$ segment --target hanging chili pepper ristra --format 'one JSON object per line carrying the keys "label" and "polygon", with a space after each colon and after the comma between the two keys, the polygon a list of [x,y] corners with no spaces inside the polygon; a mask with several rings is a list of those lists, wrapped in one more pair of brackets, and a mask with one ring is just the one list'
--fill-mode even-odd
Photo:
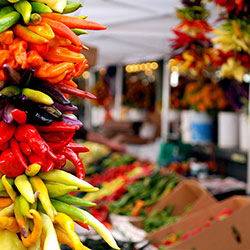
{"label": "hanging chili pepper ristra", "polygon": [[[96,96],[82,90],[78,89],[72,78],[81,76],[88,67],[88,62],[81,50],[89,50],[81,43],[80,35],[87,34],[87,30],[106,30],[105,26],[92,21],[86,20],[87,16],[77,17],[64,16],[63,13],[71,13],[82,7],[82,3],[66,0],[1,0],[0,5],[0,93],[1,97],[0,118],[0,172],[2,176],[0,180],[0,230],[7,230],[14,235],[19,234],[15,240],[19,240],[24,249],[36,249],[43,250],[60,249],[60,243],[66,243],[75,250],[88,248],[82,245],[74,230],[74,221],[89,231],[89,225],[102,235],[109,245],[115,249],[119,249],[110,232],[88,213],[74,206],[92,207],[96,204],[68,195],[71,191],[94,192],[99,190],[84,180],[85,174],[84,167],[78,155],[79,153],[89,151],[86,147],[76,144],[73,140],[74,133],[83,125],[79,121],[68,118],[68,113],[77,110],[66,96],[70,95],[93,99]],[[62,170],[67,158],[76,166],[78,177]]]}

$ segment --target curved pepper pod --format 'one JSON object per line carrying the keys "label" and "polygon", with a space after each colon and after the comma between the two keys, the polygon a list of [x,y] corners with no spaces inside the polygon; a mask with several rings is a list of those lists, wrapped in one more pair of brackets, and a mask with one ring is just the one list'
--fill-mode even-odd
{"label": "curved pepper pod", "polygon": [[0,172],[8,177],[13,178],[18,176],[22,174],[25,170],[25,169],[21,163],[16,159],[11,149],[6,149],[8,150],[3,151],[0,157]]}

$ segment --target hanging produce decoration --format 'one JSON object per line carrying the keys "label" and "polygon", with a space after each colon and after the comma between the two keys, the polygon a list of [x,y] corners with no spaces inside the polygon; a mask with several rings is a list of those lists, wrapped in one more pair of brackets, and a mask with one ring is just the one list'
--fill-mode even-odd
{"label": "hanging produce decoration", "polygon": [[180,72],[188,72],[195,76],[201,74],[203,75],[204,71],[212,66],[212,61],[216,59],[217,55],[213,49],[211,40],[207,37],[206,33],[212,31],[212,29],[207,22],[209,14],[204,5],[204,1],[198,0],[183,0],[184,8],[180,8],[176,10],[177,16],[181,20],[181,24],[174,28],[173,30],[176,36],[177,37],[169,40],[172,41],[171,49],[172,48],[171,58],[169,62],[169,68],[176,66]]}
{"label": "hanging produce decoration", "polygon": [[220,0],[214,0],[218,5],[225,8],[226,12],[224,15],[225,22],[221,26],[221,27],[214,30],[213,33],[217,36],[212,40],[218,50],[219,54],[218,60],[214,62],[217,66],[221,66],[221,76],[224,78],[234,78],[240,82],[244,81],[243,80],[244,74],[248,73],[250,66],[250,36],[249,32],[250,26],[250,4],[248,0],[243,0],[239,1],[235,0],[228,1]]}
{"label": "hanging produce decoration", "polygon": [[[78,153],[89,151],[86,147],[76,144],[72,139],[74,134],[82,125],[72,113],[78,108],[72,105],[68,98],[68,94],[85,98],[95,99],[94,95],[79,89],[71,78],[80,76],[88,66],[87,60],[80,51],[87,48],[83,45],[78,35],[85,34],[87,29],[102,30],[107,27],[91,21],[84,20],[87,17],[70,17],[62,14],[73,12],[82,6],[81,3],[63,0],[0,0],[0,114],[0,171],[1,175],[0,184],[0,245],[5,249],[5,245],[15,244],[14,249],[60,250],[60,243],[68,244],[72,249],[89,249],[83,245],[74,231],[74,221],[88,230],[90,226],[97,231],[112,248],[119,249],[110,232],[97,220],[89,213],[72,205],[88,207],[96,205],[67,194],[73,191],[93,192],[99,190],[83,180],[85,176],[83,164],[79,157]],[[77,177],[62,170],[67,158],[77,168]]]}

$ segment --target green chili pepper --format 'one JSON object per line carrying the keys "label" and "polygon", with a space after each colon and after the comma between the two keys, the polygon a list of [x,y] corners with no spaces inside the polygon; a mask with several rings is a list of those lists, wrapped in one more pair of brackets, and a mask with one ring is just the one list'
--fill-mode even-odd
{"label": "green chili pepper", "polygon": [[38,2],[32,2],[30,3],[32,6],[32,12],[41,13],[51,13],[52,11],[50,7],[42,3]]}
{"label": "green chili pepper", "polygon": [[79,219],[77,220],[83,222],[86,224],[87,223],[87,219],[85,215],[82,213],[78,211],[82,211],[80,210],[75,207],[69,205],[69,204],[53,199],[51,199],[51,201],[55,209],[59,212],[61,212],[67,214],[69,216],[73,216]]}
{"label": "green chili pepper", "polygon": [[28,24],[30,21],[31,14],[32,10],[32,6],[31,5],[28,1],[24,0],[20,0],[20,1],[14,4],[14,7],[22,16],[25,24]]}
{"label": "green chili pepper", "polygon": [[67,1],[67,5],[65,7],[63,11],[63,14],[71,13],[75,11],[81,7],[83,7],[83,5],[79,2],[71,1]]}
{"label": "green chili pepper", "polygon": [[92,202],[84,200],[80,198],[70,195],[63,195],[53,198],[62,202],[64,202],[70,205],[82,206],[89,207],[96,206],[96,204]]}
{"label": "green chili pepper", "polygon": [[21,89],[15,86],[10,86],[6,87],[0,91],[1,94],[9,97],[15,96],[20,94],[21,93]]}
{"label": "green chili pepper", "polygon": [[0,6],[4,6],[8,4],[9,4],[8,0],[1,0],[0,2]]}
{"label": "green chili pepper", "polygon": [[4,32],[6,30],[12,26],[16,23],[17,23],[20,18],[20,14],[18,12],[14,11],[12,12],[11,12],[7,14],[0,18],[0,33]]}
{"label": "green chili pepper", "polygon": [[16,220],[21,230],[25,231],[26,222],[24,217],[21,213],[20,208],[19,198],[21,197],[16,197],[15,201],[14,202],[14,212]]}
{"label": "green chili pepper", "polygon": [[22,92],[23,96],[24,95],[30,100],[34,102],[43,104],[48,105],[52,105],[54,103],[51,97],[47,95],[40,91],[35,90],[28,88],[24,88]]}
{"label": "green chili pepper", "polygon": [[42,19],[42,18],[38,13],[35,13],[31,14],[29,25],[37,25],[41,23]]}
{"label": "green chili pepper", "polygon": [[33,218],[29,211],[30,209],[30,207],[28,201],[23,197],[25,196],[20,195],[19,200],[20,211],[23,216],[27,218],[31,219]]}
{"label": "green chili pepper", "polygon": [[15,11],[13,7],[11,6],[6,6],[0,9],[0,18],[9,13]]}
{"label": "green chili pepper", "polygon": [[32,204],[33,203],[35,202],[34,194],[33,189],[30,182],[29,181],[26,175],[23,174],[16,177],[15,182],[15,184],[20,193],[24,196],[27,201]]}
{"label": "green chili pepper", "polygon": [[77,186],[79,189],[79,191],[87,192],[91,192],[98,191],[99,189],[94,187],[90,184],[85,181],[80,179],[73,175],[62,170],[59,170],[55,169],[47,173],[45,172],[40,172],[39,175],[43,180],[61,183],[68,185]]}
{"label": "green chili pepper", "polygon": [[45,183],[46,187],[47,187],[48,191],[50,197],[54,197],[61,196],[67,194],[71,192],[74,192],[78,190],[78,187],[76,186],[70,186],[57,183]]}
{"label": "green chili pepper", "polygon": [[82,29],[72,29],[73,32],[77,35],[88,34],[88,32]]}

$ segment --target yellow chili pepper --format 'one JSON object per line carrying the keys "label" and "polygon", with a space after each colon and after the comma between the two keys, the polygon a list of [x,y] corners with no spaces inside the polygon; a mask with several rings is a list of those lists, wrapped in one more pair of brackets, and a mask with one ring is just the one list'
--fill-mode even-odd
{"label": "yellow chili pepper", "polygon": [[5,189],[9,195],[12,200],[15,201],[15,199],[17,196],[17,194],[14,190],[12,186],[8,181],[6,177],[6,175],[2,176],[2,182],[5,188]]}
{"label": "yellow chili pepper", "polygon": [[43,104],[48,105],[52,105],[54,102],[52,98],[46,94],[40,91],[35,90],[28,88],[24,88],[22,92],[23,96],[24,95],[30,100],[34,102]]}
{"label": "yellow chili pepper", "polygon": [[14,215],[14,204],[9,205],[8,207],[6,207],[0,211],[0,216],[5,216],[9,217]]}
{"label": "yellow chili pepper", "polygon": [[25,170],[25,174],[28,176],[34,176],[40,171],[41,167],[39,164],[36,163],[32,164],[28,166],[30,170],[31,171]]}
{"label": "yellow chili pepper", "polygon": [[50,219],[46,214],[42,213],[40,213],[42,221],[43,227],[43,232],[45,237],[44,238],[43,246],[43,250],[60,250],[59,244],[54,227],[54,226]]}
{"label": "yellow chili pepper", "polygon": [[54,222],[55,212],[55,211],[51,203],[48,193],[48,191],[43,181],[37,176],[32,176],[34,177],[30,177],[30,182],[35,192],[39,192],[38,195],[38,197],[41,202],[43,207],[50,218],[52,222]]}
{"label": "yellow chili pepper", "polygon": [[16,177],[14,182],[16,186],[19,191],[25,198],[31,204],[35,202],[34,193],[31,185],[26,175],[23,174]]}
{"label": "yellow chili pepper", "polygon": [[29,247],[33,245],[37,242],[41,235],[42,231],[42,220],[40,215],[36,210],[32,209],[28,212],[33,216],[34,226],[32,232],[25,238],[22,236],[21,236],[23,244],[25,247]]}
{"label": "yellow chili pepper", "polygon": [[79,238],[75,232],[74,230],[75,228],[74,221],[67,215],[63,213],[58,212],[56,217],[55,218],[55,222],[57,223],[64,229],[71,240],[73,244],[73,249],[76,250],[81,250],[83,245],[82,244]]}
{"label": "yellow chili pepper", "polygon": [[[72,241],[69,236],[59,225],[54,225],[57,236],[59,242],[63,244],[65,244],[72,248],[73,250],[74,248],[74,246]],[[83,245],[82,245],[80,249],[83,250],[90,250],[89,248]]]}
{"label": "yellow chili pepper", "polygon": [[20,232],[20,229],[15,218],[13,217],[0,216],[0,230],[2,230],[6,229],[12,232],[16,233]]}
{"label": "yellow chili pepper", "polygon": [[100,222],[93,216],[89,213],[88,212],[81,209],[78,210],[80,211],[84,214],[87,219],[87,224],[90,226],[100,234],[103,238],[109,245],[111,247],[118,250],[120,249],[117,244],[109,230]]}

